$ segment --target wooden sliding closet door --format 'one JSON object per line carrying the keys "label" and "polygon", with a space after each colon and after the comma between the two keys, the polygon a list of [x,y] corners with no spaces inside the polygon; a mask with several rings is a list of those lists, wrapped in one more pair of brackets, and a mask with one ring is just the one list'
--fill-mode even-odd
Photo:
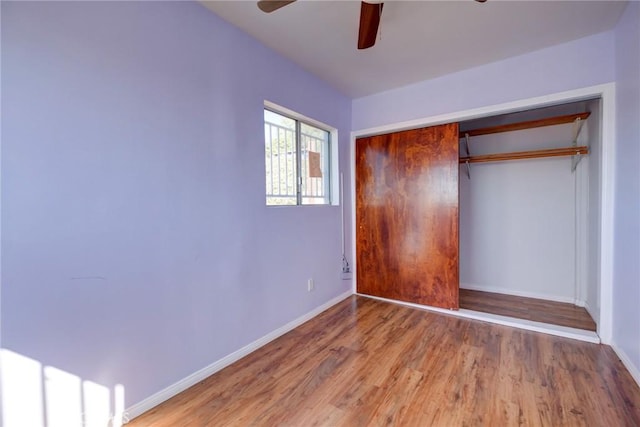
{"label": "wooden sliding closet door", "polygon": [[453,309],[458,309],[458,184],[459,144],[457,123],[356,139],[356,219],[357,289],[359,293],[427,305]]}

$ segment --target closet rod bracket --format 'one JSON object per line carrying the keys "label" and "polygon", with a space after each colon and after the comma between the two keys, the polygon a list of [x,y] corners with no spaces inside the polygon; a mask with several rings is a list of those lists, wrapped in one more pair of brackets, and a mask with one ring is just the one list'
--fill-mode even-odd
{"label": "closet rod bracket", "polygon": [[577,167],[582,159],[584,155],[579,152],[576,152],[576,154],[572,156],[572,164],[571,171],[574,172],[576,171]]}
{"label": "closet rod bracket", "polygon": [[[579,145],[577,144],[584,122],[580,117],[577,117],[574,122],[573,130],[572,147],[576,147]],[[571,172],[575,172],[583,156],[580,151],[576,150],[576,154],[572,156],[572,163]]]}
{"label": "closet rod bracket", "polygon": [[[469,147],[469,134],[470,133],[466,132],[464,142],[465,140],[465,147],[467,158],[471,157],[471,155]],[[470,174],[470,163],[468,159],[465,161],[466,165],[467,175],[468,179],[471,179]]]}

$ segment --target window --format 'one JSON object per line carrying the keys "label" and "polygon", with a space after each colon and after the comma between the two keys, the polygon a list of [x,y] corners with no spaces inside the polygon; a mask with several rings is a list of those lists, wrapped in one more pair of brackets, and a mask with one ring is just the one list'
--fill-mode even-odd
{"label": "window", "polygon": [[266,205],[319,205],[331,203],[331,160],[331,132],[307,121],[265,108],[264,113],[266,187]]}

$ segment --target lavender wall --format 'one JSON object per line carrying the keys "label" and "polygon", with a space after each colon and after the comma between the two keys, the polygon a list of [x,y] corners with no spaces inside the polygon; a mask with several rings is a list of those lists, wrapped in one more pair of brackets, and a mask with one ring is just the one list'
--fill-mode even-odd
{"label": "lavender wall", "polygon": [[[128,407],[349,290],[351,283],[341,280],[340,215],[339,207],[265,208],[262,108],[264,98],[339,128],[341,158],[346,158],[350,126],[350,100],[209,12],[196,2],[2,2],[2,347],[107,387],[123,383]],[[308,294],[305,281],[314,277],[317,290]],[[349,176],[345,160],[341,168]]]}
{"label": "lavender wall", "polygon": [[640,375],[640,186],[640,104],[640,3],[630,1],[615,31],[616,52],[616,98],[617,130],[616,161],[614,266],[613,331],[613,340],[635,366],[637,375]]}
{"label": "lavender wall", "polygon": [[613,32],[606,32],[523,55],[389,91],[353,100],[352,121],[352,130],[359,130],[416,119],[523,99],[610,82],[614,80],[614,56]]}

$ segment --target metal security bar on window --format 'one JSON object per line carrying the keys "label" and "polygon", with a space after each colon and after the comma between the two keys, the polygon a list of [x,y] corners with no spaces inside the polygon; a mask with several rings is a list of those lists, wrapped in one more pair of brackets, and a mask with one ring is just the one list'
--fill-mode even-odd
{"label": "metal security bar on window", "polygon": [[266,191],[267,205],[324,204],[329,204],[330,148],[330,132],[266,109],[265,109],[264,116],[265,143]]}
{"label": "metal security bar on window", "polygon": [[329,194],[328,180],[329,164],[329,132],[303,123],[301,123],[300,143],[302,158],[300,163],[302,180],[301,188],[302,204],[323,204],[327,203]]}
{"label": "metal security bar on window", "polygon": [[287,117],[265,110],[264,118],[265,140],[266,191],[267,204],[280,205],[297,205],[297,164],[296,121]]}

